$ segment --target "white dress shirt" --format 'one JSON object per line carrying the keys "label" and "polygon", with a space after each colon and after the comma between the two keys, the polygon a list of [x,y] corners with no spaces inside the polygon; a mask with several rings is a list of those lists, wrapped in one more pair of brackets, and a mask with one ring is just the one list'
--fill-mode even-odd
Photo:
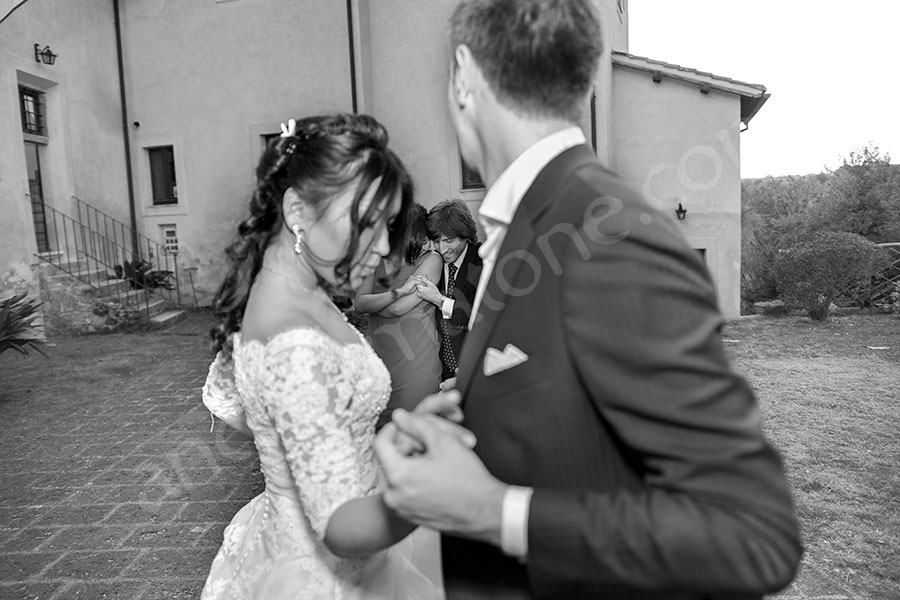
{"label": "white dress shirt", "polygon": [[[441,308],[442,315],[445,320],[449,320],[452,316],[453,311],[455,304],[455,300],[451,296],[451,290],[449,286],[449,265],[445,263],[443,266],[443,271],[445,286],[443,292],[445,296],[442,301]],[[457,276],[460,268],[468,250],[469,243],[467,241],[465,247],[453,264],[457,267]]]}
{"label": "white dress shirt", "polygon": [[[478,285],[469,324],[470,331],[476,322],[476,315],[482,300],[501,246],[509,226],[521,201],[539,173],[555,158],[567,149],[585,143],[585,136],[579,127],[571,127],[556,132],[538,141],[521,154],[505,169],[486,193],[479,211],[479,220],[485,230],[486,238],[479,251],[483,264],[482,272]],[[528,551],[527,526],[532,488],[515,486],[508,486],[504,496],[501,517],[501,548],[506,554],[524,559]]]}

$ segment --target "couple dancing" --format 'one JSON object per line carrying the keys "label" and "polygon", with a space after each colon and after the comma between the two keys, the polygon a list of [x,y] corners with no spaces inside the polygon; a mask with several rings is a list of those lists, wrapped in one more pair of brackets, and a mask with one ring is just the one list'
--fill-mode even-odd
{"label": "couple dancing", "polygon": [[[449,109],[464,160],[476,168],[489,188],[479,213],[486,235],[482,270],[454,392],[426,397],[413,411],[398,410],[376,437],[375,422],[392,389],[386,367],[331,303],[328,291],[356,291],[383,258],[400,247],[413,204],[409,177],[387,144],[385,130],[370,117],[341,115],[301,120],[266,150],[258,168],[258,185],[237,242],[228,249],[233,264],[214,303],[222,322],[215,335],[222,350],[211,367],[203,397],[215,414],[255,437],[267,490],[240,510],[226,530],[202,595],[204,599],[461,598],[757,598],[790,582],[802,550],[780,457],[762,436],[755,400],[746,383],[729,368],[719,334],[721,322],[708,273],[670,223],[599,165],[576,124],[598,64],[600,27],[588,0],[466,0],[453,12]],[[424,566],[433,550],[421,546],[417,525],[441,532],[442,573],[437,577]]]}

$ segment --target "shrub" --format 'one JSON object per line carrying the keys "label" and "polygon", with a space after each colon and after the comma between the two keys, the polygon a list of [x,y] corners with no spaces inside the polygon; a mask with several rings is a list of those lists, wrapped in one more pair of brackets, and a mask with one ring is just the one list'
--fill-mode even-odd
{"label": "shrub", "polygon": [[36,300],[26,299],[25,293],[0,299],[0,354],[7,350],[12,349],[17,351],[24,355],[28,355],[28,348],[33,349],[45,356],[47,356],[37,345],[44,343],[34,322],[37,318],[40,305]]}
{"label": "shrub", "polygon": [[775,268],[776,279],[780,296],[789,305],[805,308],[813,320],[824,320],[829,316],[831,303],[843,292],[853,286],[867,283],[873,276],[877,247],[874,243],[857,234],[842,232],[821,232],[814,235],[807,241],[781,254],[776,261]]}

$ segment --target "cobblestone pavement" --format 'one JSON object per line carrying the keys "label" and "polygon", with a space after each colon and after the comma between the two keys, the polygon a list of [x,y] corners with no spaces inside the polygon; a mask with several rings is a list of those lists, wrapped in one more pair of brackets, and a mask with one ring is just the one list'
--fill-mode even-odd
{"label": "cobblestone pavement", "polygon": [[8,350],[0,358],[0,600],[120,599],[173,600],[197,598],[227,522],[242,505],[263,489],[253,444],[220,424],[210,434],[210,417],[200,402],[200,392],[211,357],[206,333],[213,322],[208,312],[197,311],[169,329],[151,332],[99,335],[53,339],[46,349],[47,359],[33,352],[27,358]]}

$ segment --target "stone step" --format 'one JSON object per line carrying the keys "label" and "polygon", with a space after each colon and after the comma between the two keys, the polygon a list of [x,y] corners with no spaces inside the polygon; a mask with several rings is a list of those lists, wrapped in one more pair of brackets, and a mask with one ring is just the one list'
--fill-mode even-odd
{"label": "stone step", "polygon": [[[59,253],[42,253],[41,255],[45,263],[49,264],[59,269],[59,273],[78,272],[89,270],[88,260],[82,259],[72,259]],[[52,254],[58,254],[58,256],[48,256]]]}
{"label": "stone step", "polygon": [[166,300],[159,298],[151,298],[148,304],[148,312],[151,318],[159,315],[165,312],[169,308],[169,304]]}
{"label": "stone step", "polygon": [[117,302],[124,306],[135,308],[143,308],[148,301],[152,305],[166,301],[148,295],[146,291],[142,289],[133,290],[128,289],[118,294],[110,294],[101,296],[99,299],[113,302]]}
{"label": "stone step", "polygon": [[83,281],[94,283],[106,281],[112,273],[101,267],[97,268],[81,268],[74,270],[66,271],[54,265],[55,268],[47,274],[47,279],[51,281],[58,281],[63,280],[68,277],[75,277]]}
{"label": "stone step", "polygon": [[51,262],[59,262],[64,256],[65,258],[65,253],[61,251],[47,251],[37,253],[37,256],[46,261]]}
{"label": "stone step", "polygon": [[104,281],[101,283],[94,286],[102,296],[114,296],[126,294],[131,290],[131,284],[129,281],[121,279],[110,279]]}
{"label": "stone step", "polygon": [[185,311],[181,310],[169,310],[160,313],[150,318],[149,322],[151,327],[155,329],[169,326],[186,319],[187,316]]}

